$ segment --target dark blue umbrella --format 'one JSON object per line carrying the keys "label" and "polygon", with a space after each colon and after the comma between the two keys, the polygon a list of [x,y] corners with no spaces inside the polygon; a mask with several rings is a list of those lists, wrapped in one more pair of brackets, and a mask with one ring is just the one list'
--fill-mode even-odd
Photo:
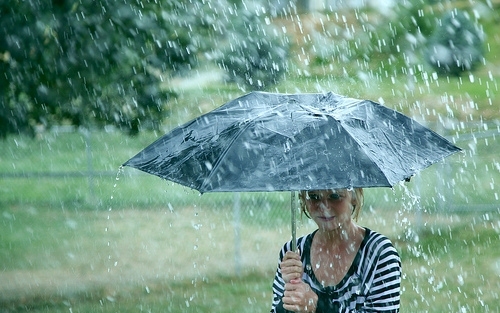
{"label": "dark blue umbrella", "polygon": [[460,150],[446,139],[408,117],[373,101],[352,99],[331,93],[319,94],[286,94],[253,92],[234,100],[173,130],[153,143],[124,164],[202,192],[233,191],[291,191],[334,188],[373,187],[390,187],[402,180],[406,180],[424,168]]}
{"label": "dark blue umbrella", "polygon": [[364,187],[391,187],[400,181],[407,180],[421,170],[461,150],[446,139],[412,119],[398,112],[372,101],[354,99],[331,93],[289,94],[251,92],[189,122],[176,128],[157,140],[123,164],[197,190],[201,192],[254,191],[288,191]]}

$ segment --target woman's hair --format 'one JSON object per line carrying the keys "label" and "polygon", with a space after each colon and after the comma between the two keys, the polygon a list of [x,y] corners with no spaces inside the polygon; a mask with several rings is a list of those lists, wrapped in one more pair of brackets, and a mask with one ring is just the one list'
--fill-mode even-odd
{"label": "woman's hair", "polygon": [[355,200],[356,200],[356,204],[354,205],[353,212],[353,218],[356,222],[358,218],[364,203],[364,193],[362,188],[354,188],[354,192],[352,193],[354,201]]}
{"label": "woman's hair", "polygon": [[[355,188],[351,190],[350,191],[352,196],[352,200],[356,202],[353,206],[353,210],[352,213],[353,219],[357,221],[359,215],[363,205],[364,200],[363,189],[364,188]],[[309,219],[310,217],[305,203],[305,199],[307,191],[305,190],[299,192],[299,198],[300,206],[302,213],[306,215]]]}

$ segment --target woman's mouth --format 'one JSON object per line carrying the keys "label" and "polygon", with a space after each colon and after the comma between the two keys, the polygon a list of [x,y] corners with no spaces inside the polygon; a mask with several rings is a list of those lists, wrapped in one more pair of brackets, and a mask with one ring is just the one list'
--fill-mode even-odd
{"label": "woman's mouth", "polygon": [[331,221],[335,219],[335,216],[319,216],[318,219],[319,219],[326,222]]}

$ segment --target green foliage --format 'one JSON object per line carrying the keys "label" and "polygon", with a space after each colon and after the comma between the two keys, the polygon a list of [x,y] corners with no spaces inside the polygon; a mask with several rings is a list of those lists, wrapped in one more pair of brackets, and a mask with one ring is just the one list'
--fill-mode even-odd
{"label": "green foliage", "polygon": [[243,85],[252,90],[263,90],[277,84],[288,70],[288,58],[290,47],[286,37],[280,36],[274,31],[272,27],[268,26],[262,21],[260,17],[245,10],[240,10],[233,22],[233,27],[227,31],[226,37],[228,41],[220,52],[217,61],[220,67],[225,71],[228,81],[237,83],[243,90]]}
{"label": "green foliage", "polygon": [[47,128],[55,124],[69,124],[78,126],[103,125],[111,124],[135,135],[141,128],[156,129],[166,115],[164,104],[174,94],[161,88],[162,75],[169,75],[196,66],[198,53],[207,46],[200,38],[209,33],[210,20],[190,13],[194,10],[202,14],[203,10],[196,10],[197,3],[186,5],[181,1],[170,1],[164,2],[87,0],[77,1],[27,1],[11,0],[0,3],[0,70],[3,74],[0,78],[0,136],[20,132],[34,132],[37,127]]}
{"label": "green foliage", "polygon": [[483,60],[483,35],[478,25],[474,23],[466,12],[456,9],[446,13],[429,39],[427,46],[426,57],[427,60],[437,72],[454,76],[459,76],[464,72],[474,71],[480,65]]}
{"label": "green foliage", "polygon": [[405,62],[407,67],[411,65],[409,56],[416,54],[421,50],[426,37],[431,31],[434,15],[430,13],[424,15],[426,0],[396,2],[391,10],[382,14],[376,9],[364,9],[339,19],[337,11],[329,17],[329,23],[322,23],[322,31],[312,33],[313,43],[313,64],[319,64],[344,63],[362,60],[368,62],[375,60],[389,58],[396,62]]}
{"label": "green foliage", "polygon": [[[409,63],[408,56],[418,53],[422,48],[426,37],[430,34],[435,17],[433,12],[425,12],[427,6],[426,1],[422,0],[407,2],[399,2],[395,5],[393,13],[389,18],[390,22],[382,20],[380,24],[376,25],[370,35],[369,41],[374,53],[386,54],[395,56],[402,54],[405,56],[404,62]],[[405,64],[408,66],[412,64]]]}

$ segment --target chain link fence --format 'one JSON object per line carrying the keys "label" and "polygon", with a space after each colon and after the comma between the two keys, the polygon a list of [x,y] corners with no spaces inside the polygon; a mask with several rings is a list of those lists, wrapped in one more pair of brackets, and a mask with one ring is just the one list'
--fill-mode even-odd
{"label": "chain link fence", "polygon": [[[497,138],[500,133],[500,124],[497,122],[461,124],[460,128],[470,130],[449,138],[463,149],[463,153],[457,154],[421,172],[412,181],[394,189],[366,191],[365,206],[375,208],[401,205],[395,199],[399,197],[412,199],[413,207],[426,211],[458,212],[463,211],[493,211],[499,208],[496,183],[500,177],[500,164],[498,158],[500,151],[500,144]],[[80,132],[80,144],[67,148],[72,150],[72,155],[79,155],[78,170],[61,171],[57,165],[50,166],[57,170],[34,171],[19,169],[0,172],[5,191],[8,184],[26,186],[35,181],[37,185],[50,186],[53,202],[60,202],[57,197],[77,195],[76,203],[89,202],[104,207],[109,205],[109,198],[116,192],[116,188],[117,170],[112,169],[125,160],[103,161],[102,158],[113,154],[99,146],[102,138],[110,133],[94,132]],[[290,193],[241,193],[236,196],[224,193],[206,194],[196,201],[197,193],[178,189],[168,182],[158,181],[136,170],[126,169],[122,175],[121,187],[125,189],[124,194],[114,200],[114,205],[142,207],[165,205],[170,202],[190,206],[190,202],[207,207],[218,207],[232,208],[236,202],[241,211],[239,218],[245,223],[264,223],[268,220],[289,222]],[[22,202],[39,201],[39,195],[25,192],[22,199],[5,197],[10,202],[20,201]],[[131,190],[140,190],[141,186],[147,185],[146,189],[135,194],[129,192],[125,184],[132,184]],[[15,164],[15,153],[10,161],[4,154],[3,162]],[[76,185],[77,192],[63,189]],[[102,168],[101,163],[107,162],[115,165]],[[53,164],[59,160],[44,160]],[[56,151],[55,154],[64,154],[64,151]],[[58,162],[70,162],[61,158]],[[446,134],[446,130],[438,132]],[[58,140],[59,135],[52,140]],[[105,149],[110,149],[108,143]],[[43,194],[45,201],[47,195]]]}
{"label": "chain link fence", "polygon": [[[114,133],[92,132],[69,132],[70,140],[65,139],[63,134],[54,135],[42,142],[32,141],[18,142],[12,147],[6,146],[1,155],[3,164],[12,164],[13,170],[5,170],[6,166],[0,171],[0,204],[6,211],[11,207],[43,207],[47,210],[96,210],[104,213],[114,211],[115,221],[108,222],[111,231],[118,215],[128,209],[149,212],[178,212],[188,208],[200,213],[200,217],[188,216],[194,221],[192,227],[184,230],[186,235],[202,225],[218,222],[218,228],[224,228],[226,240],[231,245],[217,251],[231,251],[233,262],[223,270],[238,273],[250,262],[254,262],[255,255],[248,255],[248,250],[252,250],[260,256],[267,255],[267,264],[274,264],[277,247],[290,238],[291,211],[290,192],[222,193],[209,193],[201,195],[197,192],[133,169],[117,169],[126,158],[123,153],[115,153],[113,146],[125,147],[134,144],[125,154],[129,157],[149,143],[149,139],[127,141]],[[410,183],[403,183],[393,188],[376,188],[365,191],[364,207],[359,223],[364,226],[378,230],[393,238],[407,240],[413,238],[420,228],[431,219],[441,219],[448,223],[450,216],[473,212],[484,215],[499,211],[499,202],[496,182],[500,179],[500,145],[497,138],[500,133],[500,123],[474,124],[461,125],[461,134],[449,138],[465,151],[434,165],[415,176]],[[298,235],[310,231],[315,225],[298,212]],[[201,212],[213,213],[210,221],[203,220]],[[113,140],[109,143],[108,136],[118,136]],[[173,235],[166,230],[164,236]],[[263,253],[262,249],[273,250]],[[191,243],[199,239],[189,239]]]}

